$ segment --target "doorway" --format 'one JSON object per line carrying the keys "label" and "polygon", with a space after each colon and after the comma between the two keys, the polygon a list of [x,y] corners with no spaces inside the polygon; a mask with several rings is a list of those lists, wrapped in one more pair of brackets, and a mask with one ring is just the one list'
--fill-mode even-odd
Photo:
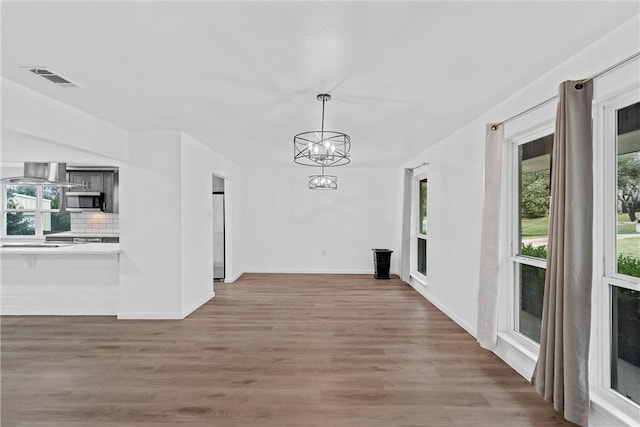
{"label": "doorway", "polygon": [[214,281],[224,281],[225,277],[225,217],[224,213],[225,209],[225,196],[224,198],[225,180],[213,174],[212,179],[212,210],[213,232],[213,277]]}

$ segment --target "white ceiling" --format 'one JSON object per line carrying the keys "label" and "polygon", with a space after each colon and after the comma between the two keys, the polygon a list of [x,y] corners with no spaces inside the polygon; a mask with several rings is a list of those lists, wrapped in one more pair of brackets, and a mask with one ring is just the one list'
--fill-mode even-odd
{"label": "white ceiling", "polygon": [[[453,132],[639,12],[639,2],[244,2],[1,2],[2,76],[127,129],[183,130],[242,165],[274,167],[292,165],[292,135],[320,128],[321,106],[315,94],[328,91],[334,98],[326,105],[326,129],[347,132],[352,138],[352,166],[365,167],[396,166]],[[60,88],[19,66],[45,66],[84,87],[73,89]]]}

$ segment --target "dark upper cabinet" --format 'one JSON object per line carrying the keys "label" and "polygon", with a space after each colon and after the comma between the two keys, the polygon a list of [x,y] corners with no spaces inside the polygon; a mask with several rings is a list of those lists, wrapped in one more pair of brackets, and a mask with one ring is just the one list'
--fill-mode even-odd
{"label": "dark upper cabinet", "polygon": [[73,190],[79,192],[85,191],[94,192],[104,192],[104,171],[69,171],[69,180],[70,182],[83,185],[85,187],[78,187]]}
{"label": "dark upper cabinet", "polygon": [[118,173],[110,171],[108,172],[104,172],[103,179],[104,196],[105,208],[105,212],[110,212],[115,213],[119,212],[118,199]]}
{"label": "dark upper cabinet", "polygon": [[108,213],[119,213],[118,180],[118,171],[80,170],[70,170],[68,173],[68,179],[70,182],[83,185],[85,187],[76,187],[66,191],[81,192],[100,192],[104,193],[104,211]]}

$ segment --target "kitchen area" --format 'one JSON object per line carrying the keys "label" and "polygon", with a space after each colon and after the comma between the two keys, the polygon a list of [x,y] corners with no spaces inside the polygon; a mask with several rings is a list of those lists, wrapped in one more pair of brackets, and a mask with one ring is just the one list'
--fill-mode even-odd
{"label": "kitchen area", "polygon": [[3,202],[3,225],[0,249],[0,298],[2,314],[28,315],[116,315],[118,311],[119,287],[119,171],[117,167],[98,165],[69,165],[62,163],[25,162],[21,176],[2,176]]}

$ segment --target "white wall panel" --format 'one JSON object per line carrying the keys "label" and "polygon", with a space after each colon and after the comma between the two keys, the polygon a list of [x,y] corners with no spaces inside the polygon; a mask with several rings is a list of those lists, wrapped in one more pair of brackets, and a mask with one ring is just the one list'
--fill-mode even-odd
{"label": "white wall panel", "polygon": [[2,254],[2,260],[0,298],[0,306],[3,315],[116,315],[118,311],[119,271],[118,255],[54,255],[50,253],[43,255],[20,255]]}

